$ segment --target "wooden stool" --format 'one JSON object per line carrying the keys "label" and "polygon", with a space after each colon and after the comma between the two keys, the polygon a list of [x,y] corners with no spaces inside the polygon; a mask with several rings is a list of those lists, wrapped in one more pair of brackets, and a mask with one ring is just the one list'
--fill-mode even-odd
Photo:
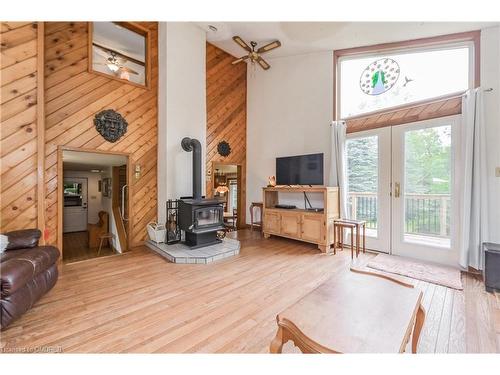
{"label": "wooden stool", "polygon": [[363,235],[363,254],[366,250],[366,240],[365,236],[366,228],[366,221],[359,220],[343,219],[334,219],[334,254],[336,254],[337,239],[339,239],[340,248],[343,249],[343,229],[350,229],[351,245],[351,259],[355,258],[354,257],[354,230],[356,233],[356,257],[358,257],[360,250],[360,233],[362,227]]}
{"label": "wooden stool", "polygon": [[98,236],[99,240],[100,240],[97,254],[99,257],[102,247],[103,243],[106,239],[108,242],[108,244],[110,244],[110,240],[114,238],[114,235],[111,233],[103,233]]}
{"label": "wooden stool", "polygon": [[[261,202],[252,202],[250,206],[251,227],[251,231],[253,231],[253,229],[254,225],[260,228],[261,231],[262,229],[262,221],[263,203]],[[257,208],[258,208],[261,220],[257,222],[254,222],[254,209]]]}

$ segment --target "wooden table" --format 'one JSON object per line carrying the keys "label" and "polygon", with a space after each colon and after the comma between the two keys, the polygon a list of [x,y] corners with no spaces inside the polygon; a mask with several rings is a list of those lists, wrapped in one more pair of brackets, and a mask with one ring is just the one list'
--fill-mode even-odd
{"label": "wooden table", "polygon": [[[251,231],[253,231],[253,227],[255,226],[259,227],[260,230],[262,230],[262,222],[263,206],[263,202],[252,202],[250,206],[251,227]],[[255,216],[254,210],[258,208],[261,220],[257,222],[258,221],[254,221],[254,214]]]}
{"label": "wooden table", "polygon": [[[333,225],[334,223],[334,229],[333,233],[334,239],[333,243],[334,247],[334,254],[336,254],[337,242],[340,244],[340,248],[343,249],[343,229],[350,229],[351,243],[351,260],[354,256],[354,249],[356,249],[356,257],[358,257],[360,250],[360,234],[362,228],[363,253],[367,252],[366,251],[366,221],[361,220],[347,219],[335,219]],[[354,247],[354,240],[353,235],[354,229],[356,234],[356,247]]]}
{"label": "wooden table", "polygon": [[422,304],[422,292],[410,285],[383,275],[351,269],[346,275],[330,279],[281,313],[277,317],[278,331],[270,346],[270,353],[281,353],[283,345],[290,340],[304,353],[403,353],[412,336],[412,352],[416,353],[418,341],[425,316]]}

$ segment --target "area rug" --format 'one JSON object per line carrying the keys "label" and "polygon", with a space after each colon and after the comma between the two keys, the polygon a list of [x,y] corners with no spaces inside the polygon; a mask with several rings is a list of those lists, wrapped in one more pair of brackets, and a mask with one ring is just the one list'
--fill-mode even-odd
{"label": "area rug", "polygon": [[459,290],[463,290],[460,270],[445,266],[437,265],[422,261],[410,259],[402,257],[383,254],[378,254],[374,259],[368,262],[367,267],[386,272],[406,276],[415,279]]}

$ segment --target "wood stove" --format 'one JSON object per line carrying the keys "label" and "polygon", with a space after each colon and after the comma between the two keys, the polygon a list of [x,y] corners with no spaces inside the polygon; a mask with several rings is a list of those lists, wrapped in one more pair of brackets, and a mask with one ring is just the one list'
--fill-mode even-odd
{"label": "wood stove", "polygon": [[179,203],[179,228],[185,232],[185,244],[194,249],[219,243],[220,241],[217,237],[217,231],[224,229],[223,214],[223,205],[219,200],[213,199],[204,199],[201,195],[201,145],[198,140],[185,137],[181,143],[183,149],[188,152],[193,151],[193,197],[188,199],[181,199]]}

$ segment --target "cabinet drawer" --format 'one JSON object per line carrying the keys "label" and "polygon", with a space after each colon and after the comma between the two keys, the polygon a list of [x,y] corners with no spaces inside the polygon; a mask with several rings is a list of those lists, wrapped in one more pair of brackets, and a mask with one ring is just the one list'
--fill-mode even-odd
{"label": "cabinet drawer", "polygon": [[264,215],[263,227],[263,231],[267,233],[280,234],[280,215],[277,213],[267,213],[267,211]]}
{"label": "cabinet drawer", "polygon": [[311,215],[303,214],[301,218],[301,238],[304,240],[317,243],[324,243],[326,239],[324,237],[325,235],[324,220],[323,216],[315,215]]}

